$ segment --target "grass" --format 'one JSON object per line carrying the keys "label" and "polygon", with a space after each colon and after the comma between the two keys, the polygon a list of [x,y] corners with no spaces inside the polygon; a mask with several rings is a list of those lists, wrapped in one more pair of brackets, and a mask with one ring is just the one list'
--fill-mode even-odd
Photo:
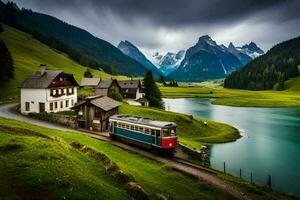
{"label": "grass", "polygon": [[284,91],[275,91],[271,90],[263,91],[259,91],[239,90],[235,89],[213,88],[185,87],[179,87],[175,88],[167,87],[160,87],[163,97],[168,98],[214,98],[213,104],[217,104],[231,106],[254,107],[300,107],[300,92],[299,88],[300,82],[300,78],[296,78],[287,82],[288,89]]}
{"label": "grass", "polygon": [[[1,198],[6,199],[108,199],[130,199],[128,192],[105,172],[101,163],[73,148],[69,144],[72,142],[78,142],[108,156],[123,172],[136,180],[152,199],[156,199],[156,194],[160,193],[171,199],[230,199],[226,194],[206,183],[198,180],[192,179],[172,170],[168,167],[164,165],[148,159],[137,154],[129,152],[112,145],[107,142],[97,140],[80,134],[55,130],[37,126],[15,120],[0,118],[0,193]],[[227,175],[220,174],[217,176],[237,188],[242,192],[255,199],[293,199],[292,197],[275,191],[269,191],[264,187],[253,185],[246,181]]]}
{"label": "grass", "polygon": [[207,120],[204,120],[209,124],[205,127],[203,119],[192,117],[194,116],[172,112],[161,110],[162,109],[149,108],[138,106],[133,106],[126,104],[122,104],[119,110],[120,113],[127,114],[136,115],[160,120],[167,121],[175,122],[178,126],[177,132],[179,135],[179,141],[184,144],[193,148],[200,148],[203,144],[216,143],[222,143],[227,142],[234,141],[240,137],[238,130],[228,125]]}
{"label": "grass", "polygon": [[[14,70],[15,79],[9,81],[5,84],[0,86],[1,93],[0,96],[0,104],[7,103],[12,101],[16,101],[19,97],[19,91],[18,87],[20,83],[33,73],[39,70],[40,63],[47,64],[47,69],[60,70],[64,70],[65,72],[72,73],[75,77],[79,84],[87,67],[82,66],[70,59],[64,54],[54,49],[50,48],[44,44],[32,38],[32,36],[24,33],[13,28],[5,25],[3,25],[4,31],[0,35],[0,39],[4,41],[13,57],[15,72]],[[104,79],[110,79],[112,76],[109,74],[96,70],[91,70],[94,77],[100,77],[100,76]],[[113,78],[125,79],[128,77],[122,76],[113,76]]]}
{"label": "grass", "polygon": [[[153,200],[157,192],[173,199],[227,199],[227,195],[204,182],[192,179],[172,170],[166,166],[133,153],[126,151],[114,146],[107,142],[97,140],[84,135],[45,128],[25,123],[20,123],[19,121],[0,118],[0,123],[8,127],[11,131],[4,130],[0,130],[0,160],[2,164],[0,174],[0,196],[7,195],[8,199],[14,199],[18,195],[27,195],[31,194],[31,200],[37,192],[43,197],[47,197],[51,198],[51,195],[62,198],[65,196],[72,199],[105,199],[105,197],[110,196],[108,199],[128,199],[128,194],[104,173],[102,168],[95,161],[76,151],[69,146],[69,143],[75,141],[88,146],[101,153],[106,155],[119,166],[122,171],[135,179]],[[25,135],[24,132],[34,132],[34,134]],[[24,131],[19,132],[20,129]]]}

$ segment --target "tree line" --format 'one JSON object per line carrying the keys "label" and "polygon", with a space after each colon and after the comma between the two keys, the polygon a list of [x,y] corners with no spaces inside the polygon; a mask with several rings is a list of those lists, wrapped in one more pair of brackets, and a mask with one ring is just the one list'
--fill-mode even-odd
{"label": "tree line", "polygon": [[[5,44],[1,39],[0,42],[0,82],[1,84],[6,83],[4,82],[8,80],[14,78],[14,71],[13,60],[11,55],[8,49]],[[0,33],[3,32],[3,28],[0,22]]]}
{"label": "tree line", "polygon": [[265,90],[274,88],[278,90],[284,90],[284,82],[290,78],[297,77],[299,73],[298,65],[300,64],[300,37],[284,42],[275,46],[271,49],[264,55],[257,58],[248,64],[240,70],[234,72],[227,77],[224,82],[224,87],[227,88],[241,89],[256,90]]}

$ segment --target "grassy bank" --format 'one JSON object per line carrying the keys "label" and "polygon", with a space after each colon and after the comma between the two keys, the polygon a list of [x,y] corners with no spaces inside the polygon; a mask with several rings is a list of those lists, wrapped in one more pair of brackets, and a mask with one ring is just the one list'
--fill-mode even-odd
{"label": "grassy bank", "polygon": [[196,118],[192,116],[173,112],[165,111],[160,109],[140,107],[141,106],[133,106],[125,104],[122,104],[120,108],[120,113],[127,114],[136,115],[160,120],[167,121],[175,122],[178,126],[177,131],[179,135],[179,141],[182,143],[191,147],[200,148],[203,144],[212,143],[220,143],[234,141],[240,137],[239,132],[234,128],[228,125],[211,121],[205,120],[208,124],[206,127],[203,122],[200,118]]}
{"label": "grassy bank", "polygon": [[[14,69],[15,79],[9,81],[5,84],[0,86],[1,93],[0,96],[0,104],[4,102],[11,101],[14,99],[18,99],[19,95],[19,89],[17,88],[21,82],[34,72],[39,70],[39,65],[42,63],[47,64],[47,69],[59,70],[63,70],[66,72],[74,74],[77,81],[80,82],[86,69],[87,68],[79,64],[68,58],[68,56],[54,49],[52,49],[40,42],[32,38],[31,35],[26,34],[11,27],[4,25],[3,24],[4,30],[0,35],[0,39],[3,40],[12,55],[14,64]],[[104,79],[110,79],[112,75],[96,70],[91,70],[92,74],[96,77],[100,77],[100,76]],[[122,76],[118,76],[114,78],[123,79],[127,77]]]}
{"label": "grassy bank", "polygon": [[0,130],[0,160],[1,164],[0,179],[0,196],[6,195],[10,199],[16,199],[23,195],[41,195],[40,198],[53,196],[63,199],[64,196],[74,199],[108,199],[128,199],[128,193],[105,173],[101,166],[81,152],[75,150],[68,144],[75,141],[90,147],[97,151],[106,155],[119,166],[122,171],[135,179],[140,186],[147,192],[153,200],[158,192],[173,199],[226,199],[227,195],[222,192],[203,182],[192,179],[173,171],[166,166],[133,153],[123,150],[108,143],[75,133],[59,131],[32,125],[17,121],[0,118],[0,123],[3,127]]}
{"label": "grassy bank", "polygon": [[[134,179],[144,189],[151,199],[156,199],[156,194],[159,193],[164,195],[171,199],[230,199],[227,195],[204,182],[190,178],[172,170],[166,166],[143,157],[137,154],[126,151],[114,146],[107,142],[97,140],[81,134],[55,130],[41,127],[14,120],[0,118],[0,163],[0,196],[5,199],[23,199],[27,197],[29,199],[129,199],[130,195],[128,191],[107,173],[103,167],[98,161],[68,145],[73,142],[78,142],[87,146],[98,152],[106,155],[126,174]],[[274,191],[270,191],[263,187],[253,185],[246,181],[226,175],[219,174],[220,178],[233,185],[246,194],[254,199],[294,199],[289,196]]]}
{"label": "grassy bank", "polygon": [[173,87],[160,87],[163,97],[168,98],[215,98],[214,104],[226,105],[231,106],[254,107],[300,107],[300,80],[298,77],[287,82],[287,90],[283,91],[274,91],[270,90],[266,91],[258,91],[238,90],[234,89],[214,88],[185,87],[171,88]]}

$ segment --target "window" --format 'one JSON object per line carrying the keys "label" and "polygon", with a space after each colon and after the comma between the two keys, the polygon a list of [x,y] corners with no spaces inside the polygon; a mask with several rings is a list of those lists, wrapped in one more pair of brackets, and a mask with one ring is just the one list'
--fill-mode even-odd
{"label": "window", "polygon": [[53,111],[53,103],[51,101],[50,106],[50,111]]}
{"label": "window", "polygon": [[60,81],[63,81],[63,79],[64,78],[60,77]]}
{"label": "window", "polygon": [[95,118],[100,118],[101,114],[100,110],[96,108],[95,111],[95,116],[94,114]]}
{"label": "window", "polygon": [[25,111],[30,111],[30,102],[25,102]]}
{"label": "window", "polygon": [[143,127],[139,127],[139,132],[144,132],[144,128]]}
{"label": "window", "polygon": [[129,125],[127,123],[126,125],[126,129],[129,129]]}
{"label": "window", "polygon": [[71,106],[74,106],[74,100],[72,98],[71,102]]}
{"label": "window", "polygon": [[139,129],[139,127],[137,126],[135,126],[135,131],[138,131]]}
{"label": "window", "polygon": [[162,136],[165,137],[169,136],[169,130],[167,129],[162,129]]}
{"label": "window", "polygon": [[155,135],[155,130],[153,129],[151,129],[151,135]]}
{"label": "window", "polygon": [[65,106],[68,107],[69,107],[69,100],[66,100],[65,102]]}
{"label": "window", "polygon": [[58,107],[58,103],[56,101],[54,104],[55,109],[59,108]]}
{"label": "window", "polygon": [[132,124],[130,127],[131,130],[134,130],[134,126]]}
{"label": "window", "polygon": [[63,94],[66,95],[67,93],[67,89],[63,89]]}
{"label": "window", "polygon": [[156,130],[156,137],[160,137],[161,130],[160,132],[160,130]]}
{"label": "window", "polygon": [[62,91],[61,89],[58,89],[58,95],[61,95]]}
{"label": "window", "polygon": [[63,108],[63,101],[61,101],[60,104],[60,108]]}
{"label": "window", "polygon": [[117,126],[117,122],[115,122],[113,123],[115,127]]}
{"label": "window", "polygon": [[148,128],[146,128],[144,129],[146,134],[149,134],[150,133],[150,129]]}

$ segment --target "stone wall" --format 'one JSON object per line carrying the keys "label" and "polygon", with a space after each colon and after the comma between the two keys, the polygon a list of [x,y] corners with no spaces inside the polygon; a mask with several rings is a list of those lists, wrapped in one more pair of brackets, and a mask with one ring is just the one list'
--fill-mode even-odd
{"label": "stone wall", "polygon": [[194,159],[198,160],[202,166],[208,167],[210,166],[209,149],[207,146],[202,146],[200,150],[193,149],[181,143],[179,143],[179,145],[182,151],[187,154]]}
{"label": "stone wall", "polygon": [[32,118],[37,119],[54,123],[58,124],[72,128],[76,129],[77,127],[77,123],[76,116],[64,115],[52,113],[29,113],[28,116]]}

